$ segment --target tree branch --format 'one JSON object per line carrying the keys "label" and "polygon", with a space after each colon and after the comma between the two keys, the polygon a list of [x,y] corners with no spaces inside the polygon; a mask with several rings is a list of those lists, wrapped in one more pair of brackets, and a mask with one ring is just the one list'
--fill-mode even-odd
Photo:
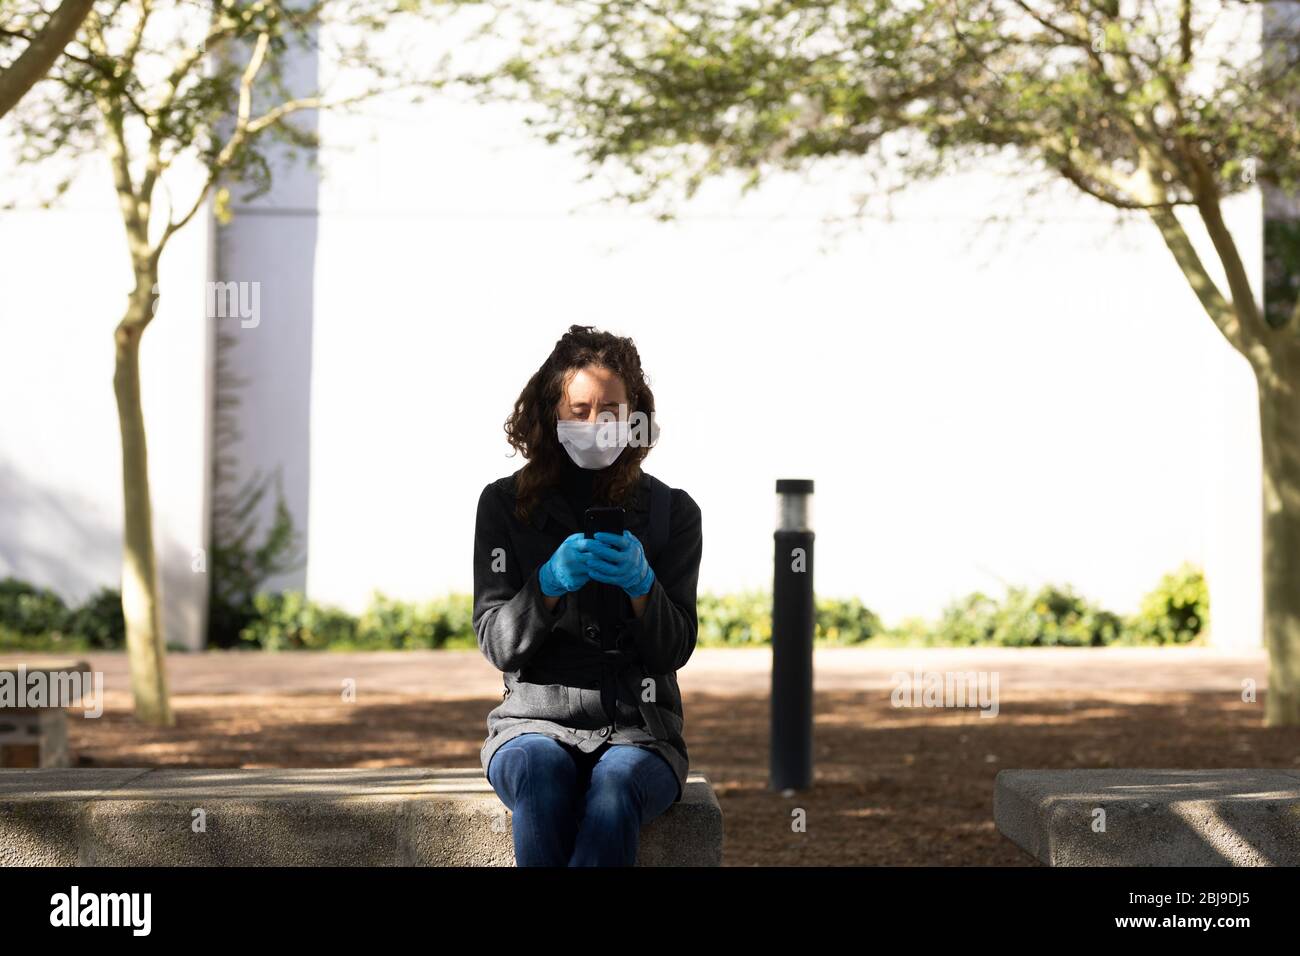
{"label": "tree branch", "polygon": [[[125,120],[121,102],[102,86],[97,86],[93,94],[97,105],[103,115],[109,134],[106,140],[111,169],[133,261],[138,263],[148,257],[148,228],[147,217],[143,215],[136,188],[131,176],[129,154],[124,125]],[[97,14],[92,11],[86,19],[88,48],[97,56],[107,59],[108,54],[103,35],[103,25]]]}
{"label": "tree branch", "polygon": [[57,10],[53,13],[20,56],[7,68],[0,72],[0,116],[4,116],[41,79],[45,76],[88,15],[95,0],[63,0]]}

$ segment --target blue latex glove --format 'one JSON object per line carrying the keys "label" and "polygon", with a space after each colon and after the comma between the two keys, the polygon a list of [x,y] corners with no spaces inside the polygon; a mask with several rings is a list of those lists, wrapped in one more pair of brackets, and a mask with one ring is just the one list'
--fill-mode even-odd
{"label": "blue latex glove", "polygon": [[585,555],[590,579],[619,586],[631,597],[639,597],[648,593],[656,577],[647,560],[641,543],[630,531],[624,531],[621,536],[606,532],[597,532],[593,539],[589,540]]}
{"label": "blue latex glove", "polygon": [[579,590],[588,582],[589,578],[585,551],[592,542],[584,537],[584,533],[578,532],[566,538],[539,571],[539,581],[542,592],[548,596],[557,597],[566,593]]}

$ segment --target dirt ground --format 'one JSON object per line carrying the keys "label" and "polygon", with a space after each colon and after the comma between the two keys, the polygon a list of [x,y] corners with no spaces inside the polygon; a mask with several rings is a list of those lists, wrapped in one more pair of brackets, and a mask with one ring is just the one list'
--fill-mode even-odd
{"label": "dirt ground", "polygon": [[[1247,703],[1223,689],[1182,692],[1149,689],[1070,692],[1049,688],[1003,691],[997,718],[981,718],[977,710],[895,708],[880,690],[821,690],[815,700],[815,785],[787,797],[767,789],[769,710],[765,693],[688,693],[685,703],[692,770],[707,774],[715,788],[725,817],[724,865],[1036,865],[995,830],[992,818],[993,780],[999,769],[1110,767],[1215,768],[1300,766],[1300,728],[1262,728],[1263,703]],[[337,693],[255,689],[227,694],[190,690],[172,697],[178,723],[169,729],[148,728],[131,719],[119,695],[99,720],[69,719],[70,743],[79,766],[328,767],[434,766],[478,767],[486,715],[500,696],[447,697],[425,693],[368,693],[355,704],[340,703]],[[807,832],[794,832],[791,823],[794,808],[806,809]]]}

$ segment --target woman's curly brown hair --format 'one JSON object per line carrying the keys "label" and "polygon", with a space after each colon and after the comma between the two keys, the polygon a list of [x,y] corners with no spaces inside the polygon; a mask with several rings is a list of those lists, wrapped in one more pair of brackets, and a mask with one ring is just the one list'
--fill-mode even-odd
{"label": "woman's curly brown hair", "polygon": [[[565,381],[571,373],[591,365],[603,368],[619,376],[628,394],[629,416],[639,411],[653,422],[654,398],[641,366],[639,354],[631,338],[622,337],[587,326],[572,325],[555,345],[552,352],[522,390],[504,427],[509,444],[528,460],[516,478],[516,516],[526,522],[545,491],[558,485],[566,453],[557,440],[557,407],[564,396]],[[650,445],[628,445],[613,464],[597,473],[592,493],[597,503],[627,505],[642,474],[640,466],[650,450]]]}

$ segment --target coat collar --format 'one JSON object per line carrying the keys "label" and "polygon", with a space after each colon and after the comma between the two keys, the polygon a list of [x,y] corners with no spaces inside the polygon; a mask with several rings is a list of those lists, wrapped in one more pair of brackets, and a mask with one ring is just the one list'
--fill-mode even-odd
{"label": "coat collar", "polygon": [[[544,529],[548,515],[562,528],[567,529],[570,533],[581,530],[581,515],[573,515],[558,488],[552,488],[546,492],[531,516],[530,523],[538,530]],[[649,480],[647,475],[643,472],[633,493],[632,500],[626,505],[629,529],[645,527],[648,521],[649,505]]]}

